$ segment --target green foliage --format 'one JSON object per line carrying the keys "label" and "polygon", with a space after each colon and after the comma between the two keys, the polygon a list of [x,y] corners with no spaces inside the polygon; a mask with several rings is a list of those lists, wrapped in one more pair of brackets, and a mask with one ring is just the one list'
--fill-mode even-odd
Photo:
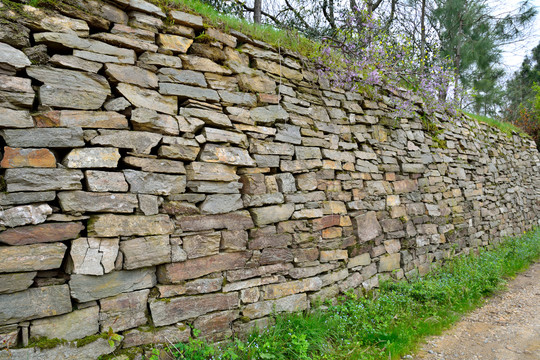
{"label": "green foliage", "polygon": [[528,136],[523,130],[511,123],[503,120],[499,120],[495,119],[485,116],[480,115],[476,115],[469,113],[465,113],[469,116],[475,119],[480,122],[483,122],[491,126],[495,127],[499,129],[503,132],[509,137],[511,137],[513,131],[517,132],[523,136]]}
{"label": "green foliage", "polygon": [[106,334],[106,338],[110,347],[112,348],[115,346],[115,342],[121,342],[123,338],[121,335],[117,334],[113,331],[112,327],[109,327],[109,328]]}
{"label": "green foliage", "polygon": [[204,17],[207,24],[227,31],[233,29],[277,47],[281,47],[294,50],[305,56],[312,56],[314,52],[318,52],[319,44],[308,39],[298,32],[293,30],[282,29],[278,29],[270,25],[258,24],[254,24],[247,20],[234,16],[235,11],[231,17],[230,12],[224,13],[218,11],[210,5],[198,0],[167,0],[164,2],[168,5],[179,8],[185,11],[196,13]]}
{"label": "green foliage", "polygon": [[33,347],[41,349],[51,349],[61,345],[68,344],[67,340],[55,338],[40,337],[38,338],[34,338],[29,342],[28,347]]}
{"label": "green foliage", "polygon": [[439,333],[460,318],[462,314],[481,304],[486,296],[503,288],[505,278],[513,276],[540,257],[540,227],[520,237],[508,239],[490,250],[484,250],[452,259],[443,266],[436,267],[425,277],[402,281],[382,283],[380,289],[360,297],[350,293],[336,304],[306,312],[278,315],[275,324],[262,332],[251,334],[246,341],[236,340],[219,348],[210,345],[196,338],[185,344],[178,344],[169,352],[179,359],[236,359],[240,360],[257,359],[283,360],[290,359],[314,359],[318,360],[337,359],[359,359],[370,360],[395,359],[414,350],[423,337]]}

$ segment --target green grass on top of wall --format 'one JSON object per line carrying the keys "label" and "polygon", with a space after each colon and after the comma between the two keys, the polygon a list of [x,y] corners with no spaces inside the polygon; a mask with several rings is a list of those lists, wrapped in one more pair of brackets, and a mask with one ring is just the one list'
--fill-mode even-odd
{"label": "green grass on top of wall", "polygon": [[490,118],[486,116],[471,114],[473,113],[465,113],[469,116],[475,119],[480,122],[483,122],[491,126],[495,127],[499,129],[510,137],[512,136],[512,131],[514,131],[525,137],[529,137],[524,131],[511,123],[503,121]]}
{"label": "green grass on top of wall", "polygon": [[[197,0],[165,0],[165,3],[170,6],[201,15],[205,19],[208,24],[222,29],[226,31],[232,29],[243,33],[257,40],[263,41],[275,47],[281,47],[295,51],[304,56],[311,57],[315,55],[318,51],[320,44],[307,38],[296,31],[277,28],[271,25],[263,24],[255,24],[248,20],[224,14],[217,11],[209,5]],[[164,0],[157,0],[162,4]]]}

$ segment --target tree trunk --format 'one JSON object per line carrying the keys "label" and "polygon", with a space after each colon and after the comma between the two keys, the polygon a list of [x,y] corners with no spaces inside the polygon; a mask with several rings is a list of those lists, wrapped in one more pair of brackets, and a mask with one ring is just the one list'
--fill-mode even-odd
{"label": "tree trunk", "polygon": [[261,22],[261,16],[262,0],[254,0],[254,13],[253,17],[254,23],[260,24]]}
{"label": "tree trunk", "polygon": [[425,49],[426,39],[425,20],[425,16],[426,0],[422,0],[421,11],[421,63],[423,68],[425,64]]}
{"label": "tree trunk", "polygon": [[455,88],[454,89],[454,99],[458,100],[461,106],[462,99],[459,98],[459,94],[458,89],[460,73],[461,59],[461,37],[463,33],[463,19],[462,14],[460,14],[459,21],[459,27],[456,45],[456,49],[454,63],[455,82],[454,83]]}

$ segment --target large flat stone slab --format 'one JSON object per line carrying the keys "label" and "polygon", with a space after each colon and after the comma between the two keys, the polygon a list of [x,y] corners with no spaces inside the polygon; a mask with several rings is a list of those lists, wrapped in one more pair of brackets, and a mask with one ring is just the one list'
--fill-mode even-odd
{"label": "large flat stone slab", "polygon": [[28,111],[24,110],[15,110],[3,107],[0,107],[0,128],[30,128],[34,126],[33,120]]}
{"label": "large flat stone slab", "polygon": [[274,312],[276,313],[285,312],[293,312],[307,309],[308,305],[307,297],[305,293],[301,293],[288,296],[275,300],[262,301],[247,305],[243,310],[243,315],[249,318],[259,318],[270,314]]}
{"label": "large flat stone slab", "polygon": [[124,174],[127,181],[130,185],[130,191],[134,193],[145,194],[163,195],[180,194],[185,192],[186,184],[186,176],[154,173],[132,170],[124,170]]}
{"label": "large flat stone slab", "polygon": [[92,306],[66,314],[32,321],[30,329],[30,337],[33,338],[45,337],[51,339],[55,338],[59,339],[72,340],[80,339],[99,332],[99,325],[98,321],[99,315],[99,306]]}
{"label": "large flat stone slab", "polygon": [[138,200],[136,194],[122,194],[104,193],[77,191],[70,191],[68,192],[59,192],[58,197],[61,207],[64,212],[80,213],[89,212],[101,212],[124,213],[133,213],[136,208],[138,208]]}
{"label": "large flat stone slab", "polygon": [[[25,290],[30,287],[33,283],[34,278],[38,272],[32,271],[34,272],[8,273],[10,274],[0,274],[0,294],[11,293],[17,292]],[[0,257],[3,257],[0,252]]]}
{"label": "large flat stone slab", "polygon": [[142,108],[137,108],[132,111],[131,119],[130,120],[135,130],[155,132],[167,135],[178,135],[179,131],[178,122],[176,118],[172,116],[158,113],[154,110]]}
{"label": "large flat stone slab", "polygon": [[21,51],[15,48],[10,45],[4,43],[0,43],[0,69],[7,72],[14,73],[19,70],[23,69],[31,64],[31,63],[27,56]]}
{"label": "large flat stone slab", "polygon": [[369,241],[383,234],[382,229],[377,219],[376,212],[371,211],[365,214],[355,217],[353,223],[356,229],[358,239],[360,243]]}
{"label": "large flat stone slab", "polygon": [[29,129],[13,130],[9,129],[3,130],[2,135],[7,145],[13,147],[33,148],[37,147],[50,148],[66,148],[81,147],[85,145],[83,138],[83,132],[81,128],[33,128]]}
{"label": "large flat stone slab", "polygon": [[105,298],[100,301],[99,324],[102,332],[106,332],[110,328],[117,332],[133,328],[146,324],[147,320],[146,316],[147,302],[148,296],[150,289],[145,289],[139,291],[124,293],[111,297]]}
{"label": "large flat stone slab", "polygon": [[24,291],[11,294],[0,295],[0,325],[10,324],[22,321],[62,314],[70,312],[72,308],[68,285],[57,285],[38,288],[32,288]]}
{"label": "large flat stone slab", "polygon": [[62,169],[58,168],[45,169],[37,168],[33,169],[27,168],[19,168],[15,169],[6,169],[5,177],[8,192],[38,191],[57,190],[78,190],[82,188],[81,180],[83,176],[82,172],[78,170]]}
{"label": "large flat stone slab", "polygon": [[83,50],[89,52],[117,57],[119,61],[123,63],[134,64],[135,62],[135,52],[132,50],[120,48],[98,41],[84,38],[80,38],[76,35],[71,33],[65,33],[46,32],[42,33],[38,33],[34,34],[35,43],[44,43],[52,47]]}
{"label": "large flat stone slab", "polygon": [[122,344],[123,348],[129,348],[131,347],[149,344],[167,344],[171,342],[175,344],[181,342],[187,342],[191,336],[191,328],[181,324],[179,325],[174,325],[156,328],[143,327],[139,329],[130,330],[124,334],[124,340]]}
{"label": "large flat stone slab", "polygon": [[[8,246],[0,247],[0,273],[30,272],[38,270],[47,270],[60,268],[67,248],[63,243],[52,243],[50,244],[37,244],[21,246]],[[20,274],[21,280],[20,285],[28,283],[21,279],[26,277]],[[2,284],[1,288],[9,283],[9,279],[6,279],[6,282]],[[10,274],[17,279],[16,274]]]}
{"label": "large flat stone slab", "polygon": [[123,158],[123,162],[131,166],[139,168],[143,171],[148,172],[166,173],[177,174],[185,174],[186,170],[183,162],[179,161],[164,159],[146,158],[140,157],[128,156]]}
{"label": "large flat stone slab", "polygon": [[124,115],[111,111],[91,111],[69,110],[62,110],[60,114],[58,126],[68,127],[95,128],[108,129],[125,129],[129,128],[127,119]]}
{"label": "large flat stone slab", "polygon": [[91,140],[91,144],[94,145],[111,146],[130,149],[137,153],[144,154],[149,154],[153,148],[158,144],[162,137],[162,135],[154,133],[141,131],[117,130],[101,130],[99,135],[95,137]]}
{"label": "large flat stone slab", "polygon": [[37,225],[23,226],[6,230],[0,233],[0,243],[11,245],[24,245],[62,241],[73,239],[78,237],[79,233],[85,228],[80,222],[60,222],[58,223],[46,223]]}
{"label": "large flat stone slab", "polygon": [[44,83],[40,88],[39,93],[39,97],[41,105],[71,109],[96,110],[100,108],[111,91],[108,83],[103,76],[91,73],[45,67],[30,66],[26,70],[29,76]]}
{"label": "large flat stone slab", "polygon": [[4,148],[4,155],[0,164],[1,168],[22,168],[26,167],[45,168],[56,168],[56,159],[54,155],[50,150],[42,148],[43,149],[25,148],[14,148],[6,146]]}
{"label": "large flat stone slab", "polygon": [[165,95],[176,95],[164,92],[159,93],[153,90],[147,89],[124,83],[118,84],[117,89],[129,102],[135,106],[150,109],[159,112],[172,115],[176,115],[178,111],[177,102],[177,98],[173,96],[162,96]]}
{"label": "large flat stone slab", "polygon": [[69,285],[72,297],[80,302],[85,302],[100,299],[117,295],[121,293],[144,289],[153,287],[156,283],[155,271],[154,267],[136,270],[126,271],[114,271],[108,274],[102,276],[80,275],[74,274],[71,278]]}
{"label": "large flat stone slab", "polygon": [[158,235],[171,234],[174,229],[174,225],[168,215],[154,215],[150,216],[134,215],[124,215],[105,214],[92,216],[88,224],[87,232],[89,236],[105,237],[128,236],[134,236]]}
{"label": "large flat stone slab", "polygon": [[292,215],[295,209],[293,204],[284,204],[282,205],[277,205],[265,207],[258,208],[254,208],[250,209],[250,212],[256,225],[259,226],[288,220]]}
{"label": "large flat stone slab", "polygon": [[26,205],[15,207],[0,211],[0,224],[9,227],[14,227],[32,224],[36,225],[45,222],[47,216],[52,214],[52,208],[47,204],[43,204],[39,205]]}
{"label": "large flat stone slab", "polygon": [[159,266],[157,271],[159,282],[163,284],[171,284],[184,282],[184,280],[197,278],[215,272],[243,268],[251,256],[251,252],[236,252],[234,253],[225,253],[199,258],[193,259],[178,263],[175,263]]}
{"label": "large flat stone slab", "polygon": [[200,156],[200,160],[208,162],[217,163],[221,163],[230,165],[243,166],[253,166],[257,165],[247,150],[240,148],[228,146],[222,146],[214,144],[209,143],[204,146]]}
{"label": "large flat stone slab", "polygon": [[78,148],[70,151],[70,152],[63,160],[62,164],[68,168],[116,168],[119,160],[121,156],[117,148]]}
{"label": "large flat stone slab", "polygon": [[150,236],[121,241],[120,244],[120,249],[123,255],[124,262],[123,267],[128,270],[171,262],[171,248],[168,235],[160,235],[156,236]]}
{"label": "large flat stone slab", "polygon": [[249,212],[245,211],[240,211],[227,214],[205,215],[184,216],[177,219],[180,228],[185,231],[200,231],[216,229],[241,230],[252,228],[255,226]]}
{"label": "large flat stone slab", "polygon": [[184,320],[200,316],[213,311],[226,310],[237,308],[239,304],[239,300],[238,293],[230,293],[228,294],[215,294],[192,297],[183,297],[173,298],[167,301],[159,300],[154,300],[150,302],[150,308],[153,322],[157,326],[169,325]]}

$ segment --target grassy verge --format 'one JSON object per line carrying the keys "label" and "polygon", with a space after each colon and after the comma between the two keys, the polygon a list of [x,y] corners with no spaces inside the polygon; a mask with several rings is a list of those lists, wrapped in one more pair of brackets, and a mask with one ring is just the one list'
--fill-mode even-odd
{"label": "grassy verge", "polygon": [[178,344],[170,353],[177,359],[284,359],[370,359],[395,359],[414,350],[425,336],[438,334],[467,312],[483,303],[485,297],[504,287],[505,281],[540,257],[540,227],[520,237],[509,239],[500,245],[489,250],[481,250],[476,254],[459,256],[448,262],[442,267],[436,268],[427,276],[410,281],[388,282],[382,284],[380,290],[360,297],[350,295],[344,298],[336,305],[318,308],[313,311],[276,316],[276,325],[259,333],[251,334],[246,341],[236,340],[218,349],[196,338],[187,344]]}
{"label": "grassy verge", "polygon": [[196,0],[166,0],[167,5],[198,14],[205,18],[205,23],[224,30],[234,29],[248,35],[257,40],[261,40],[273,46],[286,48],[297,52],[307,57],[313,57],[318,51],[320,44],[314,41],[308,39],[298,32],[285,29],[280,29],[271,25],[259,24],[255,24],[247,20],[221,13],[217,11],[211,6]]}
{"label": "grassy verge", "polygon": [[511,123],[490,118],[486,116],[479,115],[475,115],[470,113],[465,113],[469,116],[477,120],[477,121],[486,123],[491,126],[497,127],[498,128],[509,136],[512,136],[512,131],[516,131],[523,136],[528,137],[528,135],[521,129]]}

